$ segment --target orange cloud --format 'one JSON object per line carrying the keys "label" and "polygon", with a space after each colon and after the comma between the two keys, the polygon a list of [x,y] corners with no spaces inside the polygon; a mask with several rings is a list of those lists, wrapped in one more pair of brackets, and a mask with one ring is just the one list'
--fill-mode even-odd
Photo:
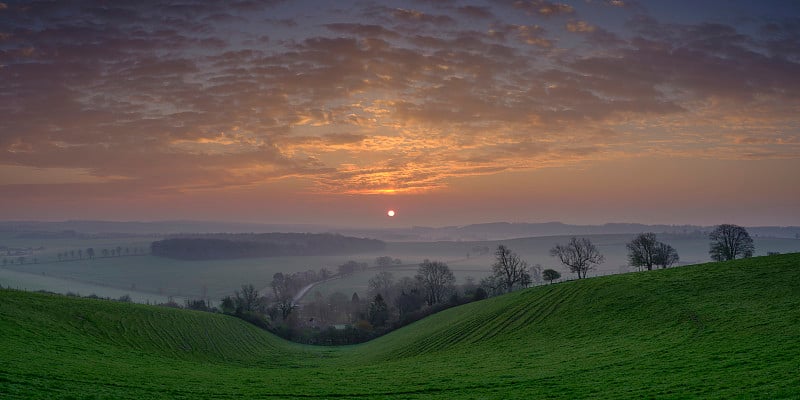
{"label": "orange cloud", "polygon": [[566,24],[566,29],[570,32],[584,33],[593,32],[596,30],[596,26],[591,25],[585,21],[571,21]]}
{"label": "orange cloud", "polygon": [[[542,1],[495,2],[485,8],[415,3],[401,9],[374,5],[319,18],[318,29],[309,29],[300,15],[279,15],[265,23],[253,12],[209,3],[184,15],[170,7],[157,10],[131,4],[117,4],[116,14],[66,6],[62,12],[81,17],[68,20],[44,6],[17,11],[2,44],[12,50],[0,54],[1,75],[14,78],[0,80],[0,169],[22,168],[33,180],[35,167],[69,172],[83,183],[112,184],[116,191],[171,193],[223,190],[302,180],[304,192],[336,194],[430,193],[450,188],[462,179],[656,155],[729,159],[788,159],[800,154],[796,112],[800,104],[800,73],[796,46],[780,39],[796,34],[791,24],[773,24],[749,31],[721,23],[663,24],[653,17],[637,16],[619,33],[612,33],[590,15],[578,12],[580,7]],[[24,29],[36,16],[48,29]],[[264,4],[262,11],[287,12]]]}

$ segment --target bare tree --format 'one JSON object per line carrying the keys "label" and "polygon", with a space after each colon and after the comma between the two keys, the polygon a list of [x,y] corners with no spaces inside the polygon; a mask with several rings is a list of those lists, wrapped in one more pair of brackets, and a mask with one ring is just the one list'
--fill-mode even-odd
{"label": "bare tree", "polygon": [[679,261],[679,256],[676,250],[670,245],[663,243],[659,242],[656,248],[656,252],[653,259],[654,264],[662,268],[662,269],[670,267]]}
{"label": "bare tree", "polygon": [[279,272],[273,275],[273,279],[271,283],[276,302],[277,308],[281,311],[281,315],[284,320],[288,317],[294,307],[293,300],[295,289],[290,277]]}
{"label": "bare tree", "polygon": [[754,252],[754,244],[752,239],[746,229],[740,226],[729,224],[723,224],[718,226],[710,233],[709,237],[711,241],[709,254],[714,261],[723,261],[732,260],[738,257],[747,258],[752,256]]}
{"label": "bare tree", "polygon": [[377,294],[381,294],[384,299],[390,299],[390,293],[394,283],[392,273],[387,271],[381,271],[377,274],[368,280],[368,292],[369,296],[374,298]]}
{"label": "bare tree", "polygon": [[568,267],[572,273],[576,273],[579,279],[585,278],[589,270],[593,269],[596,265],[604,262],[604,256],[598,250],[589,238],[580,238],[572,237],[567,245],[558,244],[550,250],[551,256],[558,257],[562,264]]}
{"label": "bare tree", "polygon": [[243,312],[249,312],[256,311],[258,306],[259,298],[259,291],[251,284],[241,286],[241,291],[235,291],[235,303],[237,311],[240,310]]}
{"label": "bare tree", "polygon": [[506,246],[501,244],[495,252],[496,260],[492,267],[493,274],[501,284],[505,292],[511,292],[515,286],[520,287],[526,287],[530,285],[531,281],[531,276],[528,269],[528,264]]}
{"label": "bare tree", "polygon": [[430,261],[426,259],[420,265],[417,273],[414,277],[420,282],[425,294],[426,302],[430,305],[442,302],[450,290],[455,281],[453,273],[445,263],[437,261]]}
{"label": "bare tree", "polygon": [[628,251],[628,261],[630,265],[636,267],[640,270],[644,267],[648,270],[652,270],[653,266],[655,263],[655,258],[659,242],[657,241],[655,233],[650,232],[648,233],[642,233],[638,235],[630,242],[626,244]]}

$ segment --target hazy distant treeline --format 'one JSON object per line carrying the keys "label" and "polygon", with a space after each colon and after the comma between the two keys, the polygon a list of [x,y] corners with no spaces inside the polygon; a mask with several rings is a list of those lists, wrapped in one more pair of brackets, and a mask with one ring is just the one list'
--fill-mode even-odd
{"label": "hazy distant treeline", "polygon": [[[706,236],[714,227],[695,225],[648,225],[632,223],[609,223],[601,225],[571,225],[558,222],[536,223],[519,223],[497,222],[456,226],[367,229],[300,224],[272,224],[196,221],[160,221],[146,222],[126,221],[69,221],[55,222],[33,221],[0,221],[0,232],[10,232],[24,235],[19,238],[38,239],[82,237],[95,238],[108,237],[155,236],[162,237],[167,234],[222,232],[338,232],[345,235],[375,238],[394,241],[435,241],[450,240],[479,241],[531,237],[609,234],[634,234],[645,232]],[[750,233],[756,237],[800,238],[800,226],[760,226],[747,228]]]}
{"label": "hazy distant treeline", "polygon": [[379,240],[350,237],[337,234],[287,233],[265,233],[263,234],[202,234],[173,237],[153,242],[151,246],[152,255],[187,260],[228,259],[279,256],[296,256],[348,254],[384,250],[385,242]]}

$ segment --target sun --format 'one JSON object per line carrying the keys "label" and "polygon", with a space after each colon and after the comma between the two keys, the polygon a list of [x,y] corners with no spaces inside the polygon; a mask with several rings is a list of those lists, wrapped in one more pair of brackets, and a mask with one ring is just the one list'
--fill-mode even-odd
{"label": "sun", "polygon": [[388,210],[387,215],[387,216],[392,217],[394,217],[396,213],[394,210]]}

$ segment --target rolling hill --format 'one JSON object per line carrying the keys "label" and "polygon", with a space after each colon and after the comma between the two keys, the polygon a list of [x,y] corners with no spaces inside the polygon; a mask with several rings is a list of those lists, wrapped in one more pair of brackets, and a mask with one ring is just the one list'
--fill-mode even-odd
{"label": "rolling hill", "polygon": [[7,398],[441,398],[629,398],[633,397],[790,398],[800,393],[800,253],[588,279],[538,287],[450,309],[362,345],[330,348],[297,345],[280,339],[232,317],[196,312],[0,289],[0,397]]}

